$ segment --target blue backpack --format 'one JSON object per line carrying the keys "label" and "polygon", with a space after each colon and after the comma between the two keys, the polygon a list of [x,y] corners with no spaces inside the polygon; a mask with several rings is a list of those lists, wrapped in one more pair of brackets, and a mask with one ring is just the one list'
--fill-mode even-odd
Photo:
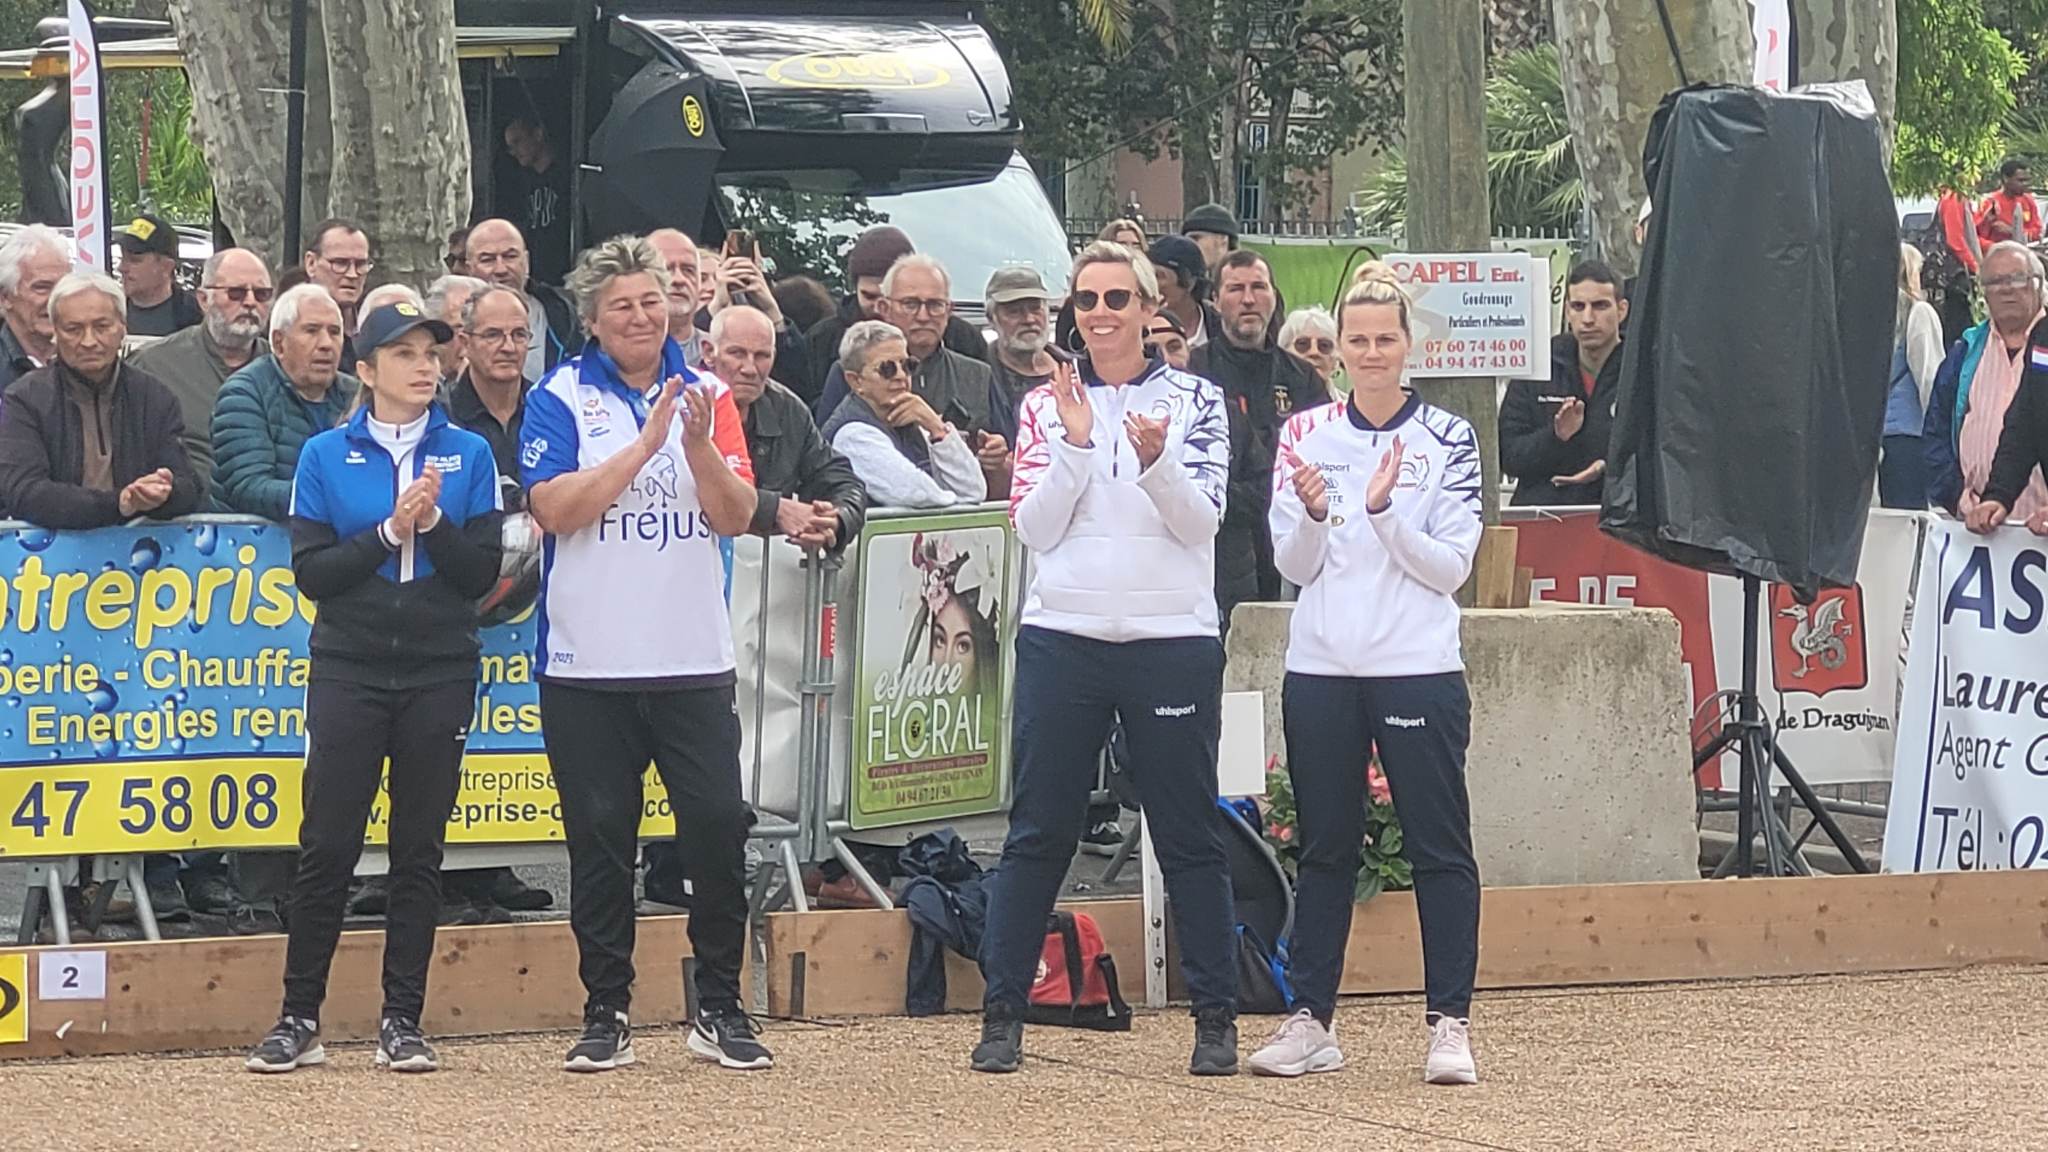
{"label": "blue backpack", "polygon": [[1293,1009],[1287,949],[1294,921],[1293,888],[1280,862],[1258,831],[1260,815],[1250,800],[1219,800],[1233,895],[1233,913],[1237,939],[1238,1009],[1241,1014],[1285,1015]]}

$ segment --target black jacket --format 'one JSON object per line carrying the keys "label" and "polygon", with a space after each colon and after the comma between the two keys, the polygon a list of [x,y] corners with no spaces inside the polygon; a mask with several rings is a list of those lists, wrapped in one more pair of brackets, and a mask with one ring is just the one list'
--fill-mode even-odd
{"label": "black jacket", "polygon": [[771,379],[760,397],[747,409],[743,421],[759,501],[748,531],[763,536],[777,535],[776,514],[780,501],[786,497],[807,501],[827,500],[839,508],[836,548],[842,548],[859,534],[865,522],[866,491],[847,459],[829,446],[801,398]]}
{"label": "black jacket", "polygon": [[8,387],[0,407],[0,498],[8,515],[50,529],[88,529],[122,523],[118,492],[137,479],[161,468],[174,475],[171,497],[147,515],[162,519],[188,514],[199,508],[201,488],[182,442],[183,424],[178,400],[163,382],[129,365],[119,364],[106,411],[105,433],[110,449],[113,491],[101,491],[83,487],[84,429],[81,412],[70,393],[69,370],[53,364],[25,374]]}
{"label": "black jacket", "polygon": [[530,279],[524,288],[527,294],[540,303],[547,320],[547,333],[534,333],[534,338],[545,342],[544,365],[546,370],[551,370],[563,359],[577,355],[581,352],[585,336],[574,304],[566,292],[552,285]]}
{"label": "black jacket", "polygon": [[[805,366],[807,379],[790,387],[814,405],[824,392],[828,373],[839,360],[840,343],[847,329],[861,318],[858,297],[850,295],[842,300],[836,313],[821,320],[806,333],[808,348]],[[942,338],[942,346],[985,363],[991,358],[987,340],[977,326],[955,314],[950,316]],[[778,352],[778,369],[782,361]]]}
{"label": "black jacket", "polygon": [[1231,441],[1231,467],[1225,514],[1216,539],[1216,593],[1219,611],[1226,622],[1236,603],[1280,599],[1280,577],[1274,565],[1268,515],[1270,507],[1275,453],[1280,429],[1289,413],[1331,402],[1328,388],[1308,365],[1268,342],[1259,350],[1236,348],[1217,332],[1190,357],[1189,370],[1214,382],[1223,391]]}
{"label": "black jacket", "polygon": [[[1602,501],[1604,476],[1585,484],[1559,486],[1551,478],[1576,474],[1607,456],[1623,356],[1618,346],[1610,356],[1596,380],[1591,398],[1585,396],[1576,340],[1567,333],[1552,342],[1551,377],[1548,381],[1518,380],[1509,382],[1499,417],[1499,453],[1503,472],[1518,481],[1511,504],[1517,506],[1599,505]],[[1557,440],[1552,422],[1559,405],[1543,398],[1577,397],[1586,400],[1585,423],[1570,441]]]}
{"label": "black jacket", "polygon": [[1989,479],[1982,493],[1983,500],[1999,502],[2011,511],[2027,488],[2035,469],[2048,464],[2048,385],[2048,357],[2048,321],[2034,331],[2022,379],[2005,416]]}
{"label": "black jacket", "polygon": [[521,434],[527,399],[533,385],[533,381],[522,381],[519,401],[508,424],[500,424],[475,389],[469,371],[465,370],[448,391],[445,405],[450,419],[458,426],[479,435],[489,444],[498,473],[503,510],[510,514],[524,511],[525,490],[520,482],[519,456],[521,445]]}

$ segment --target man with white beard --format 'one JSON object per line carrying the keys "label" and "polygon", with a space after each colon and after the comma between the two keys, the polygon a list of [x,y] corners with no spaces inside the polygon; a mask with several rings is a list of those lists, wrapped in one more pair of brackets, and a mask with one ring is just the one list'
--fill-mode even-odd
{"label": "man with white beard", "polygon": [[216,252],[204,265],[197,295],[203,310],[203,322],[156,341],[136,353],[131,360],[138,369],[163,381],[178,398],[184,426],[182,440],[196,472],[202,492],[209,491],[214,462],[210,432],[216,395],[227,377],[270,351],[266,338],[274,288],[268,268],[256,254],[238,247]]}
{"label": "man with white beard", "polygon": [[992,363],[996,384],[1014,410],[1031,390],[1049,381],[1059,358],[1049,345],[1051,332],[1050,295],[1038,271],[1026,265],[1001,266],[990,277],[985,292],[986,312],[997,332]]}

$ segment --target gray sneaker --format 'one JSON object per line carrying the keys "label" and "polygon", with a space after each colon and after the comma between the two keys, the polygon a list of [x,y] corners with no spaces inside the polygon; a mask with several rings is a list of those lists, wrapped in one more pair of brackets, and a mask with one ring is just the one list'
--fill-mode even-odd
{"label": "gray sneaker", "polygon": [[1425,1082],[1434,1085],[1469,1085],[1478,1083],[1475,1063],[1470,1046],[1470,1025],[1467,1019],[1438,1016],[1431,1024],[1431,1039],[1425,1066]]}
{"label": "gray sneaker", "polygon": [[1339,1071],[1345,1066],[1344,1056],[1331,1030],[1325,1027],[1305,1008],[1287,1019],[1260,1050],[1248,1059],[1250,1070],[1257,1075],[1292,1078],[1307,1074]]}

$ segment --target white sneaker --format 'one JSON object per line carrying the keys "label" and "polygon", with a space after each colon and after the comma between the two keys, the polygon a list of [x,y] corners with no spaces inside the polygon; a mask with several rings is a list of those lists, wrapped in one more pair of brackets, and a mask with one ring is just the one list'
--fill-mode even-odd
{"label": "white sneaker", "polygon": [[1326,1028],[1305,1008],[1289,1017],[1259,1051],[1249,1058],[1249,1067],[1254,1074],[1290,1078],[1310,1073],[1332,1072],[1344,1068],[1344,1058],[1331,1030]]}
{"label": "white sneaker", "polygon": [[1470,1044],[1470,1025],[1467,1019],[1439,1016],[1432,1026],[1431,1038],[1425,1068],[1424,1082],[1435,1085],[1477,1084],[1478,1078]]}

